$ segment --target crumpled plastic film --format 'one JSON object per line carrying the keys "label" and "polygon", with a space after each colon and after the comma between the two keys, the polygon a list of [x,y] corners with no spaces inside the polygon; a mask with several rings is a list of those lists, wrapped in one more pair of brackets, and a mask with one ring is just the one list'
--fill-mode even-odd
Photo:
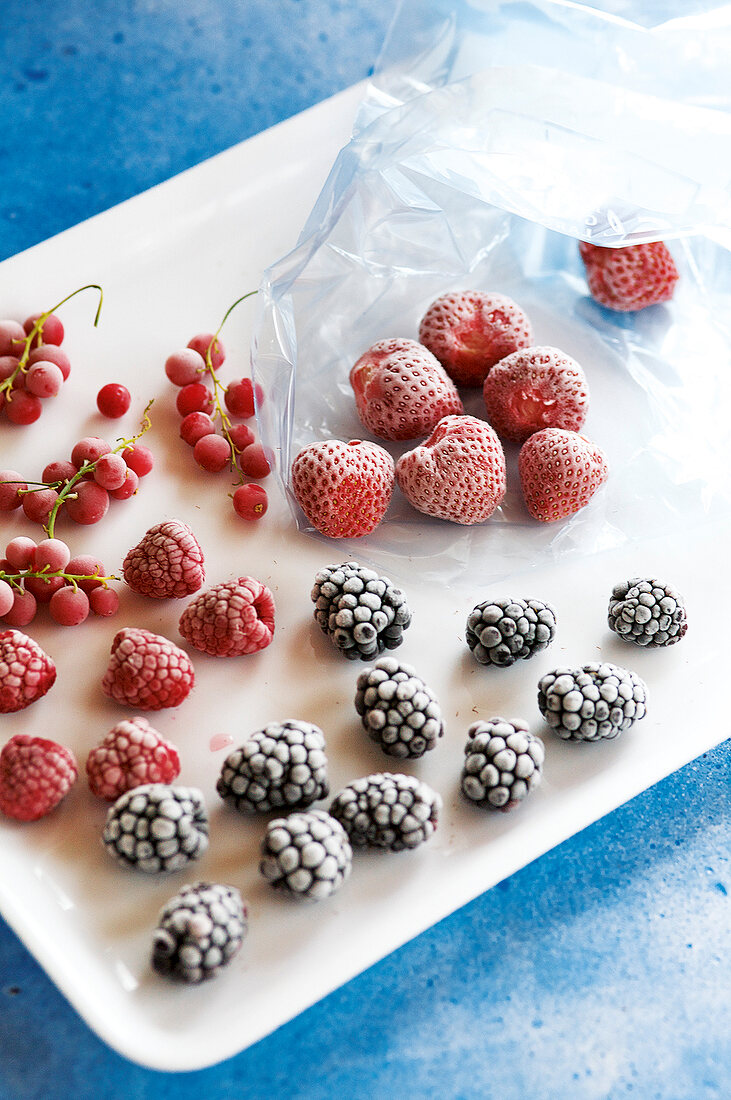
{"label": "crumpled plastic film", "polygon": [[[305,443],[325,438],[369,438],[357,415],[348,377],[351,365],[376,339],[417,336],[419,320],[432,300],[448,290],[473,288],[509,294],[526,310],[534,325],[535,343],[555,345],[583,364],[592,400],[583,433],[606,450],[611,477],[587,507],[563,523],[541,524],[528,517],[517,476],[517,448],[507,444],[508,492],[499,510],[484,524],[467,528],[416,513],[397,490],[384,520],[372,534],[343,546],[327,539],[333,560],[352,556],[447,583],[474,576],[485,582],[539,562],[594,552],[709,520],[730,507],[727,473],[731,456],[731,253],[731,113],[691,101],[680,102],[570,72],[559,82],[553,69],[532,64],[500,65],[445,84],[452,71],[435,45],[431,55],[442,85],[372,115],[339,156],[293,251],[264,273],[253,353],[253,372],[267,394],[259,414],[263,440],[276,456],[277,473],[287,493],[291,461]],[[667,239],[681,275],[673,300],[629,315],[604,309],[589,297],[577,244],[579,238],[610,245]],[[423,4],[451,23],[449,58],[460,57],[459,12],[492,8],[509,24],[514,14],[532,56],[524,21],[526,9],[561,9],[562,20],[586,19],[586,10],[574,3],[492,4],[478,0],[472,5]],[[467,412],[485,417],[480,391],[463,390]],[[312,530],[289,493],[293,516],[301,530]],[[413,84],[430,85],[420,56]],[[385,444],[395,457],[416,444]],[[396,16],[395,25],[415,8],[407,2]]]}

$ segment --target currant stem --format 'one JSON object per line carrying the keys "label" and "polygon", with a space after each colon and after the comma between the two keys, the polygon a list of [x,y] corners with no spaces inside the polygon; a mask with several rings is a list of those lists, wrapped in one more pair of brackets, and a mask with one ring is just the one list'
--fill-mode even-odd
{"label": "currant stem", "polygon": [[102,587],[109,588],[109,581],[120,581],[119,577],[115,575],[103,576],[95,572],[91,574],[70,574],[61,569],[52,571],[44,568],[40,570],[31,569],[15,573],[10,573],[0,570],[0,580],[4,581],[14,588],[22,591],[22,581],[27,578],[34,578],[46,580],[57,578],[61,578],[72,586],[74,590],[78,589],[80,581],[98,580]]}
{"label": "currant stem", "polygon": [[[86,474],[93,471],[96,467],[96,461],[83,463],[76,473],[64,483],[50,511],[49,516],[44,528],[49,538],[54,538],[55,524],[58,513],[64,502],[71,495],[71,491]],[[112,453],[118,453],[137,442],[149,429],[152,425],[149,411],[155,400],[151,399],[146,405],[142,415],[140,430],[131,438],[117,440],[117,445],[113,448]],[[61,484],[56,482],[49,488]]]}
{"label": "currant stem", "polygon": [[6,392],[6,401],[12,400],[11,388],[19,373],[26,373],[26,367],[35,338],[38,337],[38,347],[42,342],[42,330],[47,318],[74,296],[86,290],[93,289],[99,291],[99,301],[93,324],[97,328],[103,302],[103,291],[101,286],[97,284],[88,284],[77,289],[69,294],[47,311],[41,313],[26,337],[23,351],[19,359],[18,365],[12,373],[0,383],[0,393]]}
{"label": "currant stem", "polygon": [[[225,388],[219,380],[212,363],[212,353],[217,343],[218,337],[232,311],[242,302],[259,292],[255,290],[248,292],[236,300],[227,310],[218,328],[214,334],[206,350],[205,360],[206,370],[210,375],[214,384],[213,398],[214,404],[214,415],[219,417],[221,424],[221,431],[229,446],[230,453],[229,466],[234,472],[236,455],[241,451],[233,442],[230,435],[231,420],[220,399],[219,390],[225,391]],[[244,477],[239,470],[239,485],[244,483]]]}

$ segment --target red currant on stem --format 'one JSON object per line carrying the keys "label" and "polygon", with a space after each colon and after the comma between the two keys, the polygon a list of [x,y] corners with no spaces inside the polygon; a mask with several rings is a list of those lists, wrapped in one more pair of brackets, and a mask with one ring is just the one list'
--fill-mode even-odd
{"label": "red currant on stem", "polygon": [[231,495],[234,511],[244,520],[258,520],[266,513],[268,505],[268,499],[266,491],[262,486],[250,483],[241,484]]}
{"label": "red currant on stem", "polygon": [[[93,323],[97,327],[103,301],[103,290],[98,284],[86,284],[66,296],[49,310],[28,317],[22,326],[6,321],[0,322],[0,354],[17,356],[17,365],[0,382],[0,406],[4,406],[6,416],[12,423],[26,425],[38,420],[41,410],[40,397],[52,396],[71,370],[68,357],[57,350],[63,339],[64,333],[63,324],[54,312],[78,293],[91,289],[98,291],[99,301]],[[43,371],[36,368],[41,364],[45,365]],[[61,383],[57,371],[61,374]]]}

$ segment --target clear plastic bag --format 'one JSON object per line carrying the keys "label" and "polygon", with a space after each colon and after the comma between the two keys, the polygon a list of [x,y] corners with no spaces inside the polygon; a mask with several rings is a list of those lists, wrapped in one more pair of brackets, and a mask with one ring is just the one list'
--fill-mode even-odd
{"label": "clear plastic bag", "polygon": [[[398,11],[378,72],[359,112],[354,138],[341,152],[295,249],[267,272],[262,284],[252,367],[267,396],[260,411],[262,437],[275,454],[277,470],[301,530],[312,530],[288,491],[290,463],[302,446],[315,439],[367,437],[356,413],[348,378],[350,367],[372,342],[391,336],[416,337],[419,319],[433,299],[451,289],[472,288],[508,294],[533,320],[536,344],[557,345],[584,366],[592,402],[583,432],[606,450],[610,479],[588,506],[564,523],[540,524],[527,515],[517,476],[517,448],[507,445],[508,495],[486,524],[468,528],[422,516],[397,491],[384,521],[370,536],[339,548],[330,541],[332,559],[353,554],[398,572],[407,570],[448,584],[470,576],[492,581],[531,564],[671,532],[729,510],[727,474],[731,457],[731,117],[725,84],[712,80],[712,60],[719,75],[731,60],[729,9],[696,11],[697,28],[670,32],[666,21],[649,29],[567,0],[449,3],[408,0]],[[606,310],[589,298],[576,239],[609,245],[668,240],[681,275],[673,301],[627,315]],[[463,391],[467,412],[485,416],[480,391]],[[415,445],[386,445],[395,457]],[[664,69],[669,57],[678,65],[673,79]],[[687,47],[683,66],[677,55],[682,41]]]}

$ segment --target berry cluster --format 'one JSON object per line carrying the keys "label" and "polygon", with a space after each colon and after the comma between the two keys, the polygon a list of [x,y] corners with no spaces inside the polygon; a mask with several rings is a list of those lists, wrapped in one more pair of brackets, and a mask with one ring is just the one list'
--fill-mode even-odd
{"label": "berry cluster", "polygon": [[49,310],[31,315],[22,323],[12,320],[0,320],[0,409],[11,423],[18,425],[28,425],[38,420],[42,411],[42,401],[57,395],[70,373],[71,365],[68,355],[61,347],[65,335],[62,321],[56,316],[55,311],[68,300],[84,290],[93,289],[98,291],[100,298],[94,322],[97,326],[102,303],[102,290],[97,284],[90,284],[72,292]]}
{"label": "berry cluster", "polygon": [[50,538],[54,537],[55,525],[61,509],[75,523],[86,526],[99,522],[107,513],[111,499],[127,500],[137,492],[140,479],[151,471],[154,461],[152,452],[138,441],[151,425],[148,413],[151,401],[144,412],[139,432],[131,438],[118,440],[114,447],[102,438],[89,436],[78,440],[72,448],[69,460],[53,460],[44,467],[40,481],[25,481],[17,471],[9,469],[0,471],[0,512],[9,512],[21,507],[27,519],[42,525]]}
{"label": "berry cluster", "polygon": [[185,348],[170,354],[165,363],[165,374],[178,389],[176,408],[181,417],[180,436],[193,450],[193,456],[198,465],[207,472],[216,473],[227,468],[239,481],[231,497],[234,510],[242,519],[253,520],[261,518],[268,508],[267,491],[256,482],[268,476],[271,471],[271,463],[263,447],[250,427],[241,421],[250,420],[263,399],[263,392],[250,378],[242,377],[224,385],[217,374],[225,359],[225,349],[219,337],[222,328],[234,307],[255,291],[239,299],[228,309],[217,331],[195,335]]}
{"label": "berry cluster", "polygon": [[[582,367],[557,347],[534,346],[530,320],[516,303],[502,295],[463,290],[436,299],[421,320],[418,341],[402,338],[377,341],[358,358],[349,375],[357,413],[366,430],[383,441],[422,440],[395,461],[383,447],[371,442],[333,440],[311,442],[298,453],[291,468],[292,493],[311,525],[328,537],[347,538],[366,536],[382,521],[396,486],[418,513],[464,525],[482,524],[499,508],[507,489],[505,444],[522,444],[519,465],[520,484],[530,515],[544,523],[566,518],[585,506],[608,475],[602,450],[580,434],[589,408],[589,389]],[[468,415],[457,387],[481,387],[485,409],[483,417]]]}
{"label": "berry cluster", "polygon": [[118,610],[119,598],[109,581],[119,578],[105,574],[105,567],[99,559],[90,555],[73,556],[67,544],[58,538],[47,538],[37,542],[26,536],[18,536],[7,542],[4,558],[0,559],[0,617],[8,627],[25,627],[34,619],[39,604],[46,604],[53,620],[61,626],[78,625],[88,617],[90,611],[99,616],[111,616]]}

